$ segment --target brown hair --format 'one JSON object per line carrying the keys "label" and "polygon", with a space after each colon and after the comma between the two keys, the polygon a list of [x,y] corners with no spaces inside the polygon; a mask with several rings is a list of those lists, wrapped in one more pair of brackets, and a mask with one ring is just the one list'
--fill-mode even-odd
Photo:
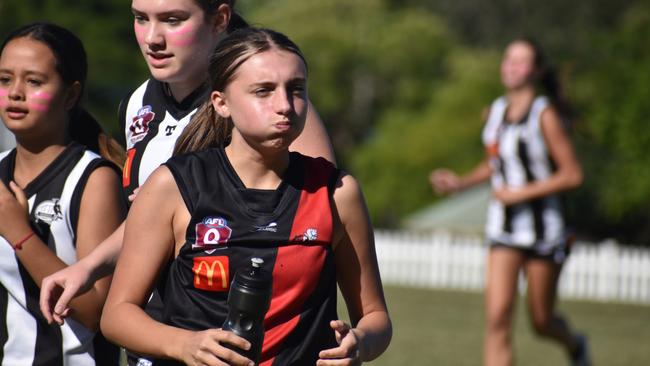
{"label": "brown hair", "polygon": [[[294,53],[301,58],[306,68],[307,64],[304,57],[296,44],[283,34],[272,30],[252,27],[247,27],[232,32],[218,44],[210,60],[209,72],[211,91],[223,91],[232,80],[237,69],[252,56],[274,48]],[[174,155],[222,145],[228,142],[232,128],[232,121],[228,118],[223,118],[216,113],[209,98],[199,108],[194,116],[177,141],[174,151]]]}
{"label": "brown hair", "polygon": [[515,38],[510,44],[518,42],[525,43],[531,47],[534,53],[534,65],[537,75],[535,82],[537,87],[548,97],[558,112],[562,119],[563,123],[568,126],[575,117],[575,112],[570,103],[564,95],[562,86],[558,77],[555,69],[548,59],[540,43],[534,38],[526,36]]}
{"label": "brown hair", "polygon": [[56,60],[56,69],[65,85],[71,85],[76,82],[80,82],[81,88],[80,96],[69,113],[70,117],[68,129],[71,138],[118,165],[122,166],[125,160],[125,154],[119,143],[104,133],[100,124],[80,104],[81,96],[85,87],[87,72],[87,59],[85,50],[81,41],[70,31],[57,25],[46,23],[32,23],[15,30],[6,37],[0,49],[0,53],[10,41],[20,38],[28,38],[42,43],[50,49]]}
{"label": "brown hair", "polygon": [[234,10],[236,0],[194,0],[204,12],[206,17],[211,16],[215,14],[220,5],[224,4],[229,6],[231,10],[231,15],[229,23],[227,28],[227,32],[231,32],[238,29],[248,27],[248,23],[238,14]]}

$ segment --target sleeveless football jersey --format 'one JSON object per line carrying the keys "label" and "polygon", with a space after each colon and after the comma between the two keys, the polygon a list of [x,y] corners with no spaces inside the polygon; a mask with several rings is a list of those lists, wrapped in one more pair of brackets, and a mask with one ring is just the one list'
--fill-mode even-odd
{"label": "sleeveless football jersey", "polygon": [[[0,360],[2,365],[42,365],[46,366],[67,365],[118,365],[119,349],[105,341],[101,335],[92,332],[71,318],[67,318],[63,326],[48,325],[39,308],[40,289],[16,256],[12,247],[4,238],[0,236]],[[114,166],[77,143],[71,143],[44,171],[24,188],[29,204],[29,218],[34,233],[60,258],[67,264],[76,263],[76,235],[81,196],[89,176],[99,166]],[[16,149],[0,154],[0,178],[6,186],[13,178]]]}
{"label": "sleeveless football jersey", "polygon": [[[120,127],[125,136],[125,145],[127,149],[127,159],[124,166],[122,178],[124,188],[127,196],[144,183],[152,172],[171,157],[176,142],[198,108],[207,98],[209,94],[209,88],[207,84],[203,84],[179,103],[166,91],[166,84],[154,79],[148,79],[121,102],[118,113]],[[155,319],[160,319],[159,313],[162,304],[156,291],[146,307],[147,313]],[[145,358],[127,351],[128,365],[141,365],[146,366],[151,363]]]}
{"label": "sleeveless football jersey", "polygon": [[164,303],[163,322],[186,329],[199,330],[221,327],[227,314],[227,295],[232,278],[238,268],[249,266],[251,257],[264,258],[264,268],[272,273],[273,280],[271,304],[264,321],[265,333],[261,361],[261,365],[314,365],[321,350],[337,346],[333,331],[328,324],[332,320],[337,319],[336,306],[337,289],[332,247],[333,219],[330,203],[339,172],[333,165],[322,158],[315,159],[291,152],[290,164],[280,186],[274,191],[246,189],[229,162],[222,148],[173,157],[166,164],[172,173],[192,218],[186,232],[186,242],[169,267],[159,289]]}
{"label": "sleeveless football jersey", "polygon": [[[550,157],[541,127],[541,113],[549,106],[548,98],[539,96],[534,100],[528,112],[521,121],[511,122],[505,121],[508,100],[504,97],[499,98],[492,104],[487,122],[483,131],[483,142],[489,155],[492,172],[492,187],[519,187],[535,181],[547,179],[555,172],[555,165]],[[566,237],[560,197],[556,195],[550,195],[515,205],[505,206],[496,199],[491,199],[488,209],[486,228],[486,236],[490,241],[502,244],[527,248],[534,247],[540,254],[552,251],[554,247],[565,244]]]}
{"label": "sleeveless football jersey", "polygon": [[207,84],[203,84],[179,103],[165,91],[165,84],[154,79],[149,79],[140,86],[121,102],[118,113],[120,126],[126,137],[127,159],[123,171],[123,185],[128,195],[144,183],[149,175],[159,166],[171,157],[176,141],[201,103],[208,99],[209,89]]}

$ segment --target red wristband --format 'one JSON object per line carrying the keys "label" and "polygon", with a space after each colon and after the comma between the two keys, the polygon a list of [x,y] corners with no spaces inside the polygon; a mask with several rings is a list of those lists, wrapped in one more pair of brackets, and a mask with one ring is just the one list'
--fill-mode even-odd
{"label": "red wristband", "polygon": [[31,230],[29,234],[28,234],[22,239],[13,245],[14,250],[22,250],[22,245],[33,236],[36,234],[32,231]]}

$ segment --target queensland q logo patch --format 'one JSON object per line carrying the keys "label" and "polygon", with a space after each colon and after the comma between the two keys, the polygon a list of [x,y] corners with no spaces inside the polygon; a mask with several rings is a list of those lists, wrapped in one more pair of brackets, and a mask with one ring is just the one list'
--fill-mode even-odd
{"label": "queensland q logo patch", "polygon": [[152,110],[152,106],[146,105],[139,109],[135,117],[132,118],[132,121],[129,127],[130,133],[130,141],[134,144],[142,140],[145,136],[149,129],[149,123],[155,118],[155,114]]}
{"label": "queensland q logo patch", "polygon": [[231,227],[229,228],[225,219],[220,217],[205,217],[202,221],[195,226],[196,238],[195,242],[192,246],[193,249],[214,249],[220,246],[224,246],[230,238],[232,233]]}

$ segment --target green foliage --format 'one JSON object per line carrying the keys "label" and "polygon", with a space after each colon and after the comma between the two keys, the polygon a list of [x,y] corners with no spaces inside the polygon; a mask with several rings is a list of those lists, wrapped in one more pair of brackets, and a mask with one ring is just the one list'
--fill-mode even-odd
{"label": "green foliage", "polygon": [[584,158],[589,167],[588,191],[598,210],[589,216],[594,221],[604,221],[605,225],[597,228],[607,234],[630,240],[649,240],[647,224],[650,210],[650,131],[644,124],[650,114],[650,68],[650,7],[645,3],[630,9],[622,19],[615,32],[596,34],[598,49],[592,64],[581,76],[577,94],[584,112],[584,130],[590,144]]}
{"label": "green foliage", "polygon": [[449,72],[440,80],[430,80],[431,87],[427,88],[430,101],[422,108],[402,108],[398,106],[385,113],[378,122],[373,135],[356,152],[353,158],[352,170],[359,179],[366,193],[370,211],[376,224],[383,226],[395,226],[404,215],[432,202],[434,198],[427,178],[431,169],[445,165],[463,171],[470,169],[483,157],[480,135],[483,123],[481,112],[499,92],[497,76],[498,53],[458,50],[447,55],[445,68]]}
{"label": "green foliage", "polygon": [[251,23],[276,29],[287,34],[300,45],[310,64],[310,95],[319,112],[325,121],[341,161],[345,164],[356,146],[368,133],[376,120],[393,108],[420,108],[428,102],[430,85],[444,75],[444,57],[448,53],[453,41],[438,18],[431,14],[407,9],[389,11],[384,0],[355,1],[339,0],[317,1],[284,0],[264,2],[244,14]]}

